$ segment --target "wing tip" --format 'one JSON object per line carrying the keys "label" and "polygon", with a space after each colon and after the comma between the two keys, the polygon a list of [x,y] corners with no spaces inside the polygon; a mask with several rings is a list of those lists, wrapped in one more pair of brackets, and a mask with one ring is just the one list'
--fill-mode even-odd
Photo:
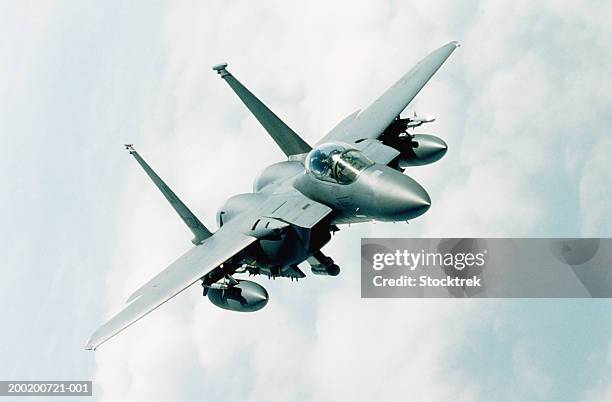
{"label": "wing tip", "polygon": [[449,42],[449,45],[452,45],[457,48],[461,46],[461,43],[460,42],[455,40],[456,41],[453,41]]}
{"label": "wing tip", "polygon": [[99,345],[95,345],[92,338],[90,338],[84,348],[85,350],[94,351],[96,350]]}

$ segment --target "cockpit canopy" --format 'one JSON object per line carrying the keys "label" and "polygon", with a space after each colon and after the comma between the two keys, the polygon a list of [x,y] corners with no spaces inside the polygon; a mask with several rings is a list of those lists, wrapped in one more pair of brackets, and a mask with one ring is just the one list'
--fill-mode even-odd
{"label": "cockpit canopy", "polygon": [[375,164],[361,152],[353,148],[346,144],[336,143],[325,143],[311,150],[306,157],[305,162],[306,171],[318,179],[341,184],[348,184],[354,182],[360,173],[368,167]]}

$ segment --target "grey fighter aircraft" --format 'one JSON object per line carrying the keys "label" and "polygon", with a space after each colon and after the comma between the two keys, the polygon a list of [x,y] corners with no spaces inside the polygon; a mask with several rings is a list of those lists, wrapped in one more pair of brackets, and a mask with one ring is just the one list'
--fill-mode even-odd
{"label": "grey fighter aircraft", "polygon": [[196,282],[201,282],[204,294],[216,306],[233,311],[250,312],[259,310],[267,304],[269,294],[260,284],[235,277],[237,273],[296,279],[306,276],[297,265],[307,261],[313,274],[336,276],[340,270],[333,260],[320,251],[340,225],[368,221],[406,221],[424,214],[430,206],[430,197],[418,183],[403,173],[405,168],[433,163],[445,155],[447,147],[444,141],[432,135],[408,133],[408,129],[415,128],[434,120],[414,117],[401,118],[400,114],[458,46],[458,42],[451,42],[429,54],[366,109],[354,112],[339,123],[313,147],[307,143],[245,87],[227,69],[227,63],[212,67],[224,79],[287,156],[287,160],[268,166],[255,181],[253,192],[231,197],[219,210],[217,216],[218,230],[213,233],[202,223],[149,166],[130,144],[125,147],[145,171],[193,233],[193,247],[168,267],[138,289],[128,298],[126,306],[93,334],[86,345],[86,349],[94,349]]}

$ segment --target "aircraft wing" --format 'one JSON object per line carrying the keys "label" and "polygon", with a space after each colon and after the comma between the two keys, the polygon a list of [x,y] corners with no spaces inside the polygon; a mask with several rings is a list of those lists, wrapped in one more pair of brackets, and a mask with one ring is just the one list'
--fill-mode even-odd
{"label": "aircraft wing", "polygon": [[203,240],[201,244],[192,248],[168,267],[138,289],[128,298],[126,306],[93,334],[86,345],[86,349],[93,350],[193,284],[257,240],[259,222],[266,217],[277,219],[290,224],[304,228],[311,228],[331,213],[331,208],[310,199],[293,189],[286,193],[270,195],[264,202],[229,221],[211,236]]}
{"label": "aircraft wing", "polygon": [[199,246],[195,246],[164,270],[140,288],[128,299],[128,303],[123,310],[113,317],[93,334],[86,345],[86,349],[95,349],[112,337],[137,321],[197,281],[206,274],[244,249],[258,239],[242,233],[241,220],[237,219],[231,221],[224,225],[212,236],[204,240]]}
{"label": "aircraft wing", "polygon": [[318,142],[318,144],[339,140],[350,144],[362,139],[377,139],[392,122],[401,113],[458,46],[459,42],[453,41],[432,52],[416,65],[371,105],[363,111],[353,113],[343,120]]}

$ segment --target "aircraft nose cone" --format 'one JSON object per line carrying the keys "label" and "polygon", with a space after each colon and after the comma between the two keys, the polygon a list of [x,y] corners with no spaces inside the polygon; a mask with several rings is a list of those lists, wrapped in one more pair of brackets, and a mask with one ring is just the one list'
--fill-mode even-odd
{"label": "aircraft nose cone", "polygon": [[399,221],[413,219],[425,213],[429,208],[431,204],[431,199],[423,187],[413,179],[399,172],[394,172],[394,174],[388,176],[385,185],[385,190],[377,198],[377,204],[380,211],[388,218],[384,220]]}

